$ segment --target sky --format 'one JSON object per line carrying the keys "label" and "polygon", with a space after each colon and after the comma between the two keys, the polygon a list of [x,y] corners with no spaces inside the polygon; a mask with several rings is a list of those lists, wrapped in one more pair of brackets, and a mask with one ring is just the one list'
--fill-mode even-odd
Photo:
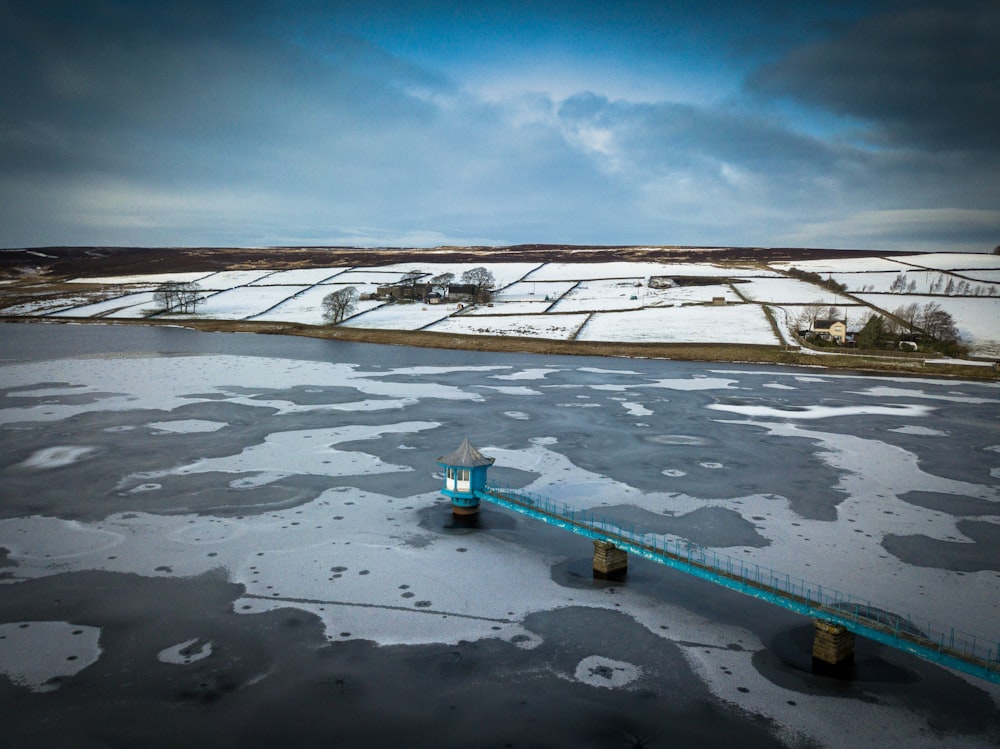
{"label": "sky", "polygon": [[0,0],[0,248],[75,245],[184,246],[342,245],[399,246],[559,244],[810,247],[989,252],[1000,243],[1000,5],[993,0],[928,3],[893,0],[658,2],[567,0],[324,2],[317,0]]}

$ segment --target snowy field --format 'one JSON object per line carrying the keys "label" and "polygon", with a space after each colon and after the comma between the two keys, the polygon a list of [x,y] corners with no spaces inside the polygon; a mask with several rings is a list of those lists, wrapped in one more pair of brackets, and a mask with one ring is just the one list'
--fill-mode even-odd
{"label": "snowy field", "polygon": [[827,259],[806,260],[791,262],[779,262],[771,264],[773,268],[785,271],[795,268],[808,272],[823,274],[833,273],[876,272],[890,272],[897,273],[913,268],[901,261],[907,258],[898,259],[878,257],[866,257],[862,255],[858,257]]}
{"label": "snowy field", "polygon": [[350,269],[346,268],[334,268],[308,268],[285,270],[278,271],[251,282],[251,286],[272,285],[309,286],[317,284],[330,283],[339,283],[338,276]]}
{"label": "snowy field", "polygon": [[588,314],[542,315],[464,315],[454,316],[439,321],[428,329],[434,332],[479,335],[529,337],[562,340],[571,340],[587,319]]}
{"label": "snowy field", "polygon": [[[861,292],[951,295],[965,296],[1000,295],[1000,272],[996,272],[997,281],[986,278],[977,280],[939,271],[910,270],[892,273],[833,273],[828,275],[834,280],[845,285],[848,292],[856,293]],[[898,278],[902,274],[905,286],[902,291],[894,290],[893,285],[899,283]]]}
{"label": "snowy field", "polygon": [[341,324],[347,327],[399,330],[415,330],[429,326],[438,321],[448,317],[458,311],[458,306],[453,304],[423,304],[415,302],[411,303],[383,305],[352,317]]}
{"label": "snowy field", "polygon": [[1000,270],[1000,255],[972,253],[934,253],[902,257],[900,261],[920,267],[943,270],[950,269],[954,270],[971,269],[991,269]]}
{"label": "snowy field", "polygon": [[915,303],[919,305],[930,303],[938,304],[952,316],[964,342],[968,344],[976,355],[996,358],[1000,358],[1000,297],[949,297],[889,294],[857,294],[858,298],[879,309],[891,312],[901,306]]}
{"label": "snowy field", "polygon": [[542,282],[518,282],[503,288],[495,294],[494,301],[512,302],[543,301],[547,298],[550,302],[555,301],[575,286],[578,281],[546,281]]}
{"label": "snowy field", "polygon": [[752,279],[739,285],[740,292],[748,299],[760,302],[783,304],[804,304],[841,305],[853,303],[851,299],[823,287],[793,278],[764,278]]}
{"label": "snowy field", "polygon": [[[480,686],[510,684],[521,700],[566,692],[579,722],[604,703],[664,736],[678,727],[663,711],[701,694],[686,720],[741,721],[745,731],[767,731],[776,747],[907,746],[919,749],[968,749],[992,745],[1000,735],[1000,688],[870,643],[859,645],[858,680],[828,680],[780,659],[809,620],[637,559],[623,585],[589,580],[590,542],[495,507],[486,507],[481,529],[451,529],[436,460],[467,435],[495,462],[490,475],[528,491],[642,526],[651,537],[685,538],[732,556],[872,600],[886,610],[992,638],[1000,615],[1000,562],[993,539],[1000,520],[1000,442],[992,415],[1000,404],[1000,386],[987,383],[828,374],[818,370],[417,351],[293,341],[298,358],[224,353],[184,354],[183,346],[268,346],[246,337],[137,328],[108,336],[115,351],[133,338],[173,351],[171,356],[78,356],[3,364],[2,463],[0,671],[9,718],[94,692],[103,704],[164,701],[177,722],[194,711],[251,714],[268,704],[268,721],[286,718],[275,706],[290,683],[318,689],[319,714],[356,709],[392,687],[356,670],[323,671],[325,662],[377,642],[381,659],[415,659],[443,692],[433,708],[447,716],[458,671]],[[226,594],[223,619],[177,613],[210,582]],[[19,358],[42,336],[50,357],[69,328],[43,327],[17,345]],[[212,701],[171,703],[184,688],[229,683]],[[656,314],[746,314],[746,306],[660,309]],[[308,656],[290,664],[279,654],[304,637]],[[171,604],[150,593],[183,585]]]}
{"label": "snowy field", "polygon": [[[596,263],[485,263],[497,284],[492,306],[465,304],[459,317],[457,303],[434,305],[361,301],[344,325],[360,328],[415,330],[424,328],[445,332],[572,339],[580,329],[579,318],[562,315],[595,314],[580,333],[583,340],[776,344],[777,340],[765,324],[764,305],[786,309],[791,331],[804,307],[833,307],[846,312],[849,331],[860,329],[869,315],[914,303],[934,302],[954,317],[974,356],[994,357],[1000,350],[1000,333],[996,305],[987,295],[1000,292],[1000,256],[943,253],[892,258],[864,257],[783,263],[757,267],[704,263],[617,262]],[[188,273],[73,279],[122,289],[126,295],[98,302],[95,295],[68,295],[0,308],[2,314],[77,317],[141,318],[154,309],[150,289],[164,282],[195,281],[206,293],[196,315],[215,319],[245,319],[323,325],[322,299],[332,291],[350,284],[361,294],[374,293],[377,287],[399,282],[407,273],[420,272],[424,278],[452,272],[457,280],[476,263],[415,262],[373,267],[232,271],[204,274]],[[779,272],[793,266],[845,284],[853,298]],[[700,283],[650,288],[651,277],[705,279]],[[707,309],[715,297],[723,297],[728,305],[738,304],[739,313]],[[907,293],[887,293],[900,274],[906,279]],[[964,278],[951,270],[965,267]]]}
{"label": "snowy field", "polygon": [[699,306],[647,309],[630,313],[600,313],[593,316],[577,336],[577,340],[643,342],[665,341],[678,343],[706,341],[740,344],[776,345],[779,341],[760,307],[755,305],[728,305],[724,306]]}
{"label": "snowy field", "polygon": [[209,318],[239,320],[254,316],[311,288],[307,286],[244,286],[219,293],[207,295],[197,309],[197,316]]}

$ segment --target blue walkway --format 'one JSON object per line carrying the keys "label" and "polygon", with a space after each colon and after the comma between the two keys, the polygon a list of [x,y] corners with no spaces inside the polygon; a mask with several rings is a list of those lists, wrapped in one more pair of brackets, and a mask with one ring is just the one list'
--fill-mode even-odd
{"label": "blue walkway", "polygon": [[666,539],[620,526],[614,521],[518,490],[488,484],[474,493],[478,498],[595,540],[610,542],[622,550],[810,617],[841,625],[853,633],[991,682],[1000,683],[1000,643],[950,629],[942,631],[878,609],[870,602],[696,545],[683,539]]}

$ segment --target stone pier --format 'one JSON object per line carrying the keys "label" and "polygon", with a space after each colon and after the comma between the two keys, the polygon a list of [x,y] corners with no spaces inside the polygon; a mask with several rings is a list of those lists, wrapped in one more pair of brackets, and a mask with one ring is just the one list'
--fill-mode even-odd
{"label": "stone pier", "polygon": [[618,548],[611,543],[606,541],[594,540],[593,577],[600,579],[623,580],[627,572],[627,556],[626,552]]}
{"label": "stone pier", "polygon": [[855,645],[855,635],[843,626],[821,620],[814,620],[814,638],[812,651],[814,671],[840,672],[849,669],[853,664]]}

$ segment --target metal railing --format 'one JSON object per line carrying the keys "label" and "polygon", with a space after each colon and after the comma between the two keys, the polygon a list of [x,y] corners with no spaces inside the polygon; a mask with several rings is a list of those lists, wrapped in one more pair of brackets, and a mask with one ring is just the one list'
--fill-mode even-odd
{"label": "metal railing", "polygon": [[1000,683],[1000,642],[950,628],[946,629],[883,610],[868,600],[698,545],[688,540],[637,530],[635,525],[625,526],[615,520],[522,490],[490,483],[476,493],[480,498],[590,538],[610,542],[626,551],[811,617],[837,623],[855,633],[993,682]]}

